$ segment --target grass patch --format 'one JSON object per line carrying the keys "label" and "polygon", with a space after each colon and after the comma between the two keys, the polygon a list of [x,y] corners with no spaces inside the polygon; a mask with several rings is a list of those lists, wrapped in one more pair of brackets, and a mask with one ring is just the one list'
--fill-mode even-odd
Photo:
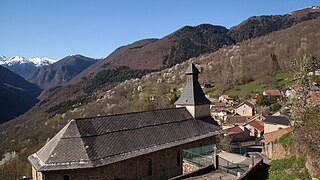
{"label": "grass patch", "polygon": [[257,93],[262,94],[262,93],[266,86],[258,84],[254,81],[246,84],[240,85],[238,85],[234,86],[234,87],[226,92],[224,93],[234,97],[243,95],[247,95],[253,93]]}
{"label": "grass patch", "polygon": [[298,157],[293,157],[286,159],[273,160],[270,164],[269,173],[269,179],[272,180],[276,180],[280,179],[284,180],[299,179],[311,179],[311,177],[306,168],[305,169],[306,156],[296,156]]}
{"label": "grass patch", "polygon": [[276,76],[276,84],[277,88],[285,88],[285,87],[293,85],[295,83],[294,78],[293,79],[294,73],[292,72],[280,72],[282,73],[277,73]]}
{"label": "grass patch", "polygon": [[214,85],[213,87],[209,88],[203,88],[203,90],[205,94],[209,94],[211,98],[218,98],[219,97],[219,93],[215,87]]}
{"label": "grass patch", "polygon": [[283,136],[278,139],[275,140],[275,144],[279,143],[280,144],[283,146],[284,146],[284,148],[288,150],[292,150],[294,147],[294,140],[292,136],[292,133],[287,133],[289,134],[284,134]]}

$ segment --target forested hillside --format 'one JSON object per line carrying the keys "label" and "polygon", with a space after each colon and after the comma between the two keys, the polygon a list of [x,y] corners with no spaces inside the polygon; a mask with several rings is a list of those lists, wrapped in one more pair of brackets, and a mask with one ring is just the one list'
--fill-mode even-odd
{"label": "forested hillside", "polygon": [[[275,75],[276,71],[285,71],[298,64],[305,53],[320,59],[320,45],[318,41],[320,34],[318,28],[320,18],[297,24],[289,28],[270,33],[264,36],[244,41],[236,44],[226,35],[228,30],[220,26],[202,25],[194,27],[185,27],[162,39],[168,39],[162,42],[170,42],[172,46],[166,46],[166,50],[162,52],[161,40],[153,39],[144,41],[120,48],[104,60],[87,69],[74,81],[61,88],[22,116],[0,126],[0,141],[4,142],[0,149],[0,154],[7,152],[18,151],[22,160],[37,150],[72,118],[94,116],[159,108],[172,107],[179,94],[184,81],[184,71],[190,62],[196,63],[201,71],[200,78],[201,83],[208,82],[214,83],[217,89],[221,93],[237,85],[254,81],[257,83],[272,86],[276,84]],[[149,64],[147,57],[152,56],[162,57]],[[149,51],[152,46],[157,46],[161,55],[154,52]],[[135,54],[140,57],[136,59],[121,58],[128,57]],[[138,69],[143,64],[151,68]],[[168,56],[163,56],[165,51]]]}

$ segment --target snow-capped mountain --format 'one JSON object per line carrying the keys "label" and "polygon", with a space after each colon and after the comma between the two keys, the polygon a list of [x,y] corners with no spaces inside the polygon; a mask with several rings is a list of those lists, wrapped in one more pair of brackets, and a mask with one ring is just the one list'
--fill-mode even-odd
{"label": "snow-capped mountain", "polygon": [[36,67],[48,66],[47,65],[52,64],[57,61],[44,57],[42,58],[34,58],[28,59],[36,65]]}
{"label": "snow-capped mountain", "polygon": [[7,68],[13,72],[25,78],[27,76],[33,71],[37,69],[38,68],[49,65],[55,62],[56,61],[45,57],[43,58],[27,58],[19,56],[6,57],[2,55],[0,55],[0,65],[1,65]]}
{"label": "snow-capped mountain", "polygon": [[0,55],[0,61],[3,61],[6,57],[2,55]]}
{"label": "snow-capped mountain", "polygon": [[16,56],[10,57],[6,57],[2,55],[0,55],[0,65],[8,66],[12,66],[17,64],[21,64],[30,63],[34,64],[34,66],[39,67],[46,66],[55,62],[57,61],[44,57],[45,58],[31,58],[29,59],[24,57]]}
{"label": "snow-capped mountain", "polygon": [[11,57],[7,57],[6,59],[6,57],[2,59],[2,62],[1,60],[0,65],[8,66],[12,66],[16,64],[21,64],[30,63],[30,61],[26,58],[18,56],[15,56]]}

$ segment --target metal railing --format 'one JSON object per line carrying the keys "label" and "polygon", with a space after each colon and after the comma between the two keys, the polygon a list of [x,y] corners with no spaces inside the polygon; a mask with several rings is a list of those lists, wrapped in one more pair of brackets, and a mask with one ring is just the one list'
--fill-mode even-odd
{"label": "metal railing", "polygon": [[240,174],[240,175],[246,172],[249,168],[249,166],[244,164],[241,164],[233,163],[219,156],[218,159],[218,169],[225,172],[233,175],[238,176],[238,171]]}
{"label": "metal railing", "polygon": [[188,150],[183,150],[183,156],[184,160],[188,161],[188,162],[193,164],[197,166],[201,166],[203,167],[208,166],[212,164],[212,158],[209,154],[208,156],[198,154]]}

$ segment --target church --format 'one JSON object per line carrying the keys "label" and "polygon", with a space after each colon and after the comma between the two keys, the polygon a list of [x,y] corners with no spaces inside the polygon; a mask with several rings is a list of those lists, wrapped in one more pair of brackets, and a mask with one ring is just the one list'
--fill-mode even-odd
{"label": "church", "polygon": [[75,179],[79,180],[92,179],[166,179],[183,174],[183,149],[193,148],[216,143],[221,131],[220,127],[210,115],[210,102],[205,96],[198,81],[199,72],[195,65],[191,63],[185,72],[186,76],[186,84],[180,98],[175,102],[176,108],[159,109],[148,111],[119,114],[104,116],[73,119],[64,127],[46,144],[37,152],[28,157],[32,167],[32,180],[70,180]]}

